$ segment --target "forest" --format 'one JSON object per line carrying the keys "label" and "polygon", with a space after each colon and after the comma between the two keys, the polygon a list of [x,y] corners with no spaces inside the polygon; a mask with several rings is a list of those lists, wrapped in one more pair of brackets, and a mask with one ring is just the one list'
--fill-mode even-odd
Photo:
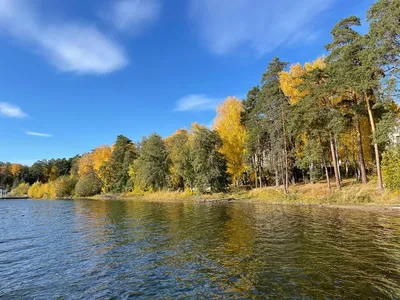
{"label": "forest", "polygon": [[0,162],[0,188],[16,195],[28,195],[32,198],[43,198],[88,197],[99,194],[148,193],[165,190],[196,194],[226,191],[232,187],[260,188],[270,186],[280,186],[286,194],[294,184],[324,181],[327,190],[340,190],[344,178],[354,178],[362,185],[374,179],[377,189],[400,190],[400,128],[398,99],[399,95],[400,45],[400,0],[379,0],[366,12],[369,29],[366,34],[360,34],[358,29],[361,25],[360,18],[353,16],[340,20],[331,31],[332,41],[325,46],[326,54],[304,64],[296,63],[290,64],[276,57],[269,63],[258,84],[248,91],[246,99],[227,98],[217,109],[212,130],[195,122],[190,129],[179,129],[169,137],[163,138],[155,133],[136,143],[120,134],[112,146],[100,146],[89,152],[69,159],[55,159],[38,161],[31,166]]}

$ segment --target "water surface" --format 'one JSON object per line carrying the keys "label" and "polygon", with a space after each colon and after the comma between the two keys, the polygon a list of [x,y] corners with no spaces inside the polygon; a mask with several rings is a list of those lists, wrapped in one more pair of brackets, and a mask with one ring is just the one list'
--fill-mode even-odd
{"label": "water surface", "polygon": [[353,299],[400,299],[400,219],[378,213],[324,208],[270,206],[262,204],[209,204],[126,201],[54,201],[0,200],[0,299],[89,299],[162,298],[166,299],[187,298]]}

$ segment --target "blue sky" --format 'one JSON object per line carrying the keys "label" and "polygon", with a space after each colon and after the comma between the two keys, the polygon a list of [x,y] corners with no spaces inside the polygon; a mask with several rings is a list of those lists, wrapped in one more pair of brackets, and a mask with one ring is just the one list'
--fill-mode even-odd
{"label": "blue sky", "polygon": [[156,131],[165,138],[179,128],[188,127],[194,121],[210,125],[215,117],[215,106],[228,96],[243,97],[252,86],[257,85],[269,61],[275,56],[291,63],[309,61],[324,53],[324,45],[330,41],[330,30],[339,19],[354,14],[364,19],[366,11],[374,1],[367,0],[129,0],[0,0],[0,125],[1,129],[0,160],[30,164],[37,160],[72,156],[89,151],[99,145],[112,144],[118,134],[123,134],[135,141]]}

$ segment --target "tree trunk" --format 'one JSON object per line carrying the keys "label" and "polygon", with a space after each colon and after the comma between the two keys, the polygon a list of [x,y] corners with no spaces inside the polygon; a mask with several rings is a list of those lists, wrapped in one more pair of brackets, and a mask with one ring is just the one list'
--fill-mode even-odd
{"label": "tree trunk", "polygon": [[[380,163],[379,150],[378,145],[374,140],[374,145],[376,164],[378,180],[378,188],[382,190],[384,189]],[[369,97],[366,92],[364,94],[367,106],[372,133],[375,140],[375,134],[376,130],[375,123],[372,112],[372,110]]]}
{"label": "tree trunk", "polygon": [[333,162],[334,170],[335,175],[336,185],[339,190],[341,190],[341,185],[339,173],[338,165],[336,157],[334,140],[331,132],[329,132],[329,138],[330,142],[331,154]]}
{"label": "tree trunk", "polygon": [[280,183],[279,180],[279,176],[278,169],[275,163],[275,183],[276,187],[279,187]]}
{"label": "tree trunk", "polygon": [[311,163],[309,168],[310,178],[310,183],[313,184],[314,184],[313,175],[312,176],[314,168],[314,164],[312,163]]}
{"label": "tree trunk", "polygon": [[339,158],[338,151],[339,143],[338,143],[336,135],[334,135],[334,141],[335,155],[336,159],[337,167],[339,171],[338,172],[339,177],[339,181],[342,182],[342,178],[340,170]]}
{"label": "tree trunk", "polygon": [[328,190],[331,190],[330,179],[328,170],[327,165],[324,157],[323,160],[323,161],[325,172],[327,183]]}
{"label": "tree trunk", "polygon": [[347,146],[345,146],[345,153],[346,157],[345,164],[345,173],[347,175],[345,175],[347,179],[349,176],[349,155],[348,151],[349,153]]}
{"label": "tree trunk", "polygon": [[327,182],[327,186],[329,191],[331,190],[331,187],[329,173],[325,157],[325,155],[322,140],[320,136],[319,135],[319,139],[322,151],[322,157],[323,165],[325,172],[325,174]]}
{"label": "tree trunk", "polygon": [[360,122],[358,118],[357,117],[356,126],[357,138],[358,150],[359,166],[361,173],[361,180],[362,184],[367,184],[368,180],[366,171],[364,154],[363,152],[362,137],[361,133]]}
{"label": "tree trunk", "polygon": [[[254,171],[254,183],[256,189],[257,187],[257,169],[256,171],[257,165],[257,156],[255,153],[252,157]],[[252,181],[250,177],[250,181],[252,184]]]}
{"label": "tree trunk", "polygon": [[355,153],[355,149],[353,131],[351,133],[352,154],[352,157],[353,161],[355,174],[356,178],[356,180],[360,180],[360,173],[358,165],[356,160]]}
{"label": "tree trunk", "polygon": [[285,193],[288,193],[289,185],[289,167],[287,147],[286,126],[285,128],[285,115],[283,109],[282,111],[282,120],[283,132],[284,150],[285,169],[285,178],[284,187]]}

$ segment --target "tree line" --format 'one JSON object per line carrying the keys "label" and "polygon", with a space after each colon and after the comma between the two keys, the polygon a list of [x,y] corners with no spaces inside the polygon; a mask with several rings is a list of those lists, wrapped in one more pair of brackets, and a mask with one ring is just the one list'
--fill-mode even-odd
{"label": "tree line", "polygon": [[90,196],[101,193],[149,192],[168,189],[199,193],[224,191],[230,186],[249,186],[253,187],[280,186],[287,192],[292,184],[325,180],[328,190],[334,187],[340,190],[344,178],[353,177],[365,185],[372,176],[377,179],[377,188],[400,189],[399,150],[392,136],[399,127],[398,116],[399,108],[396,102],[398,98],[400,43],[400,2],[396,0],[378,0],[367,12],[369,31],[363,35],[356,30],[361,24],[359,17],[351,16],[338,22],[332,30],[332,41],[326,46],[327,54],[303,65],[298,63],[290,65],[276,57],[269,63],[258,85],[250,89],[245,100],[229,97],[217,109],[217,114],[212,129],[196,123],[189,129],[179,129],[171,136],[164,139],[155,133],[135,144],[129,138],[119,135],[113,147],[101,146],[86,154],[69,159],[44,160],[34,163],[31,167],[7,163],[0,163],[0,188],[11,190],[16,194],[26,193],[35,198],[50,198],[72,196]]}

